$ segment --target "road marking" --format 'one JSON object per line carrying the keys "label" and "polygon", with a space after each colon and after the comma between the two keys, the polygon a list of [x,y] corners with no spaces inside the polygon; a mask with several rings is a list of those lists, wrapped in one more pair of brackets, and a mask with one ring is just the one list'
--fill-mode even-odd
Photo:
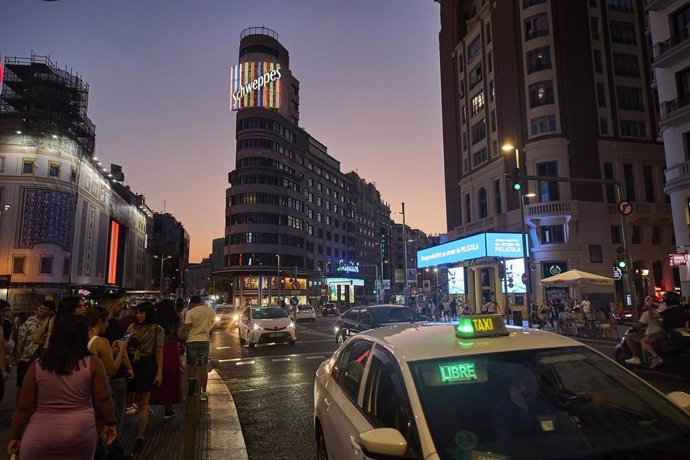
{"label": "road marking", "polygon": [[250,360],[248,361],[238,361],[236,362],[236,366],[245,365],[251,365],[255,364],[255,362],[254,360]]}
{"label": "road marking", "polygon": [[240,361],[244,358],[234,358],[230,359],[220,359],[217,361],[221,363],[223,362],[227,362]]}
{"label": "road marking", "polygon": [[291,361],[291,358],[287,357],[286,358],[282,358],[272,359],[273,362],[284,362]]}
{"label": "road marking", "polygon": [[308,356],[305,358],[309,360],[312,359],[325,359],[325,356],[321,355],[316,355],[318,356]]}
{"label": "road marking", "polygon": [[334,339],[331,339],[327,340],[298,340],[297,343],[308,343],[325,342],[335,342],[335,340]]}
{"label": "road marking", "polygon": [[232,347],[228,346],[224,346],[220,347],[216,347],[216,350],[230,349]]}

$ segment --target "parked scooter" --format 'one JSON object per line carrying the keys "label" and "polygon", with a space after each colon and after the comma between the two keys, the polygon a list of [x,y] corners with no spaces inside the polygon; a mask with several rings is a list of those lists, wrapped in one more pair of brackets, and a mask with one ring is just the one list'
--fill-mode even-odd
{"label": "parked scooter", "polygon": [[[654,344],[654,349],[664,360],[663,364],[654,370],[657,370],[687,377],[690,377],[690,332],[683,330],[673,330],[671,331],[666,331],[663,340]],[[639,329],[632,327],[625,332],[625,333],[615,348],[615,361],[626,367],[649,368],[649,363],[646,357],[642,357],[642,365],[630,365],[624,361],[632,357],[630,350],[625,342],[625,338],[631,334],[639,332],[644,332],[644,328]]]}

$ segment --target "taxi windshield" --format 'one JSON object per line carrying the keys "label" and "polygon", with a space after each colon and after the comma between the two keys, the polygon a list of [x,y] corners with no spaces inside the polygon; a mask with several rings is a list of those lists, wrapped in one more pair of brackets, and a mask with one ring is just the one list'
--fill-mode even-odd
{"label": "taxi windshield", "polygon": [[287,314],[282,308],[276,307],[272,307],[268,308],[256,308],[252,309],[252,315],[253,319],[271,319],[286,318]]}
{"label": "taxi windshield", "polygon": [[416,318],[412,315],[411,310],[404,307],[379,307],[368,309],[378,323],[412,322]]}
{"label": "taxi windshield", "polygon": [[690,458],[690,420],[681,410],[657,393],[596,353],[584,347],[533,350],[446,358],[439,360],[410,362],[410,366],[430,432],[440,459],[475,458],[533,459],[538,458],[604,458],[608,459],[653,458],[673,459]]}

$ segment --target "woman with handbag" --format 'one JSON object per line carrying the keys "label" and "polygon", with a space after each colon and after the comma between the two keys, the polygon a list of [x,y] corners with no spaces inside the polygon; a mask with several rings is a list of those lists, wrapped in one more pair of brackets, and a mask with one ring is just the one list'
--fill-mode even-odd
{"label": "woman with handbag", "polygon": [[173,404],[179,404],[182,400],[182,379],[180,365],[179,343],[184,341],[185,337],[180,327],[180,322],[175,303],[171,300],[165,299],[157,304],[156,320],[165,332],[163,355],[163,377],[162,384],[151,392],[150,405],[165,405],[164,419],[174,418],[177,414],[174,410]]}
{"label": "woman with handbag", "polygon": [[127,350],[134,373],[134,377],[128,382],[128,391],[134,393],[138,411],[138,420],[137,435],[134,447],[134,452],[142,452],[144,444],[144,435],[149,422],[149,406],[150,392],[155,388],[161,385],[163,378],[163,351],[165,331],[155,321],[155,312],[154,305],[150,302],[143,302],[136,306],[136,322],[130,325],[127,331],[132,334],[128,340]]}

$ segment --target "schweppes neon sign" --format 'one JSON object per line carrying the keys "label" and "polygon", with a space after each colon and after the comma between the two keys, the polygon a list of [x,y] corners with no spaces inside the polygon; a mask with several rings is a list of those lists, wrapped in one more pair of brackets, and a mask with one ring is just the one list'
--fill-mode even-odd
{"label": "schweppes neon sign", "polygon": [[245,62],[231,67],[230,72],[230,83],[231,93],[230,110],[237,110],[247,107],[261,107],[279,109],[281,92],[280,81],[282,76],[280,64],[269,62]]}

